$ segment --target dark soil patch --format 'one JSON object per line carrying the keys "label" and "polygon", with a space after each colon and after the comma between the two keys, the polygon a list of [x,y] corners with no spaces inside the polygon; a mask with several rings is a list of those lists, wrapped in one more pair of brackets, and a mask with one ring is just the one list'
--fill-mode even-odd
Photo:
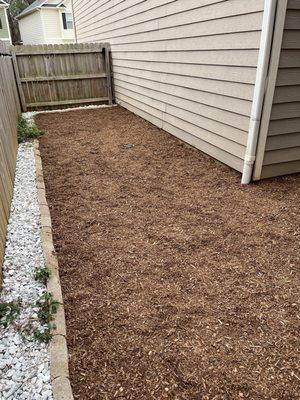
{"label": "dark soil patch", "polygon": [[63,291],[66,307],[71,380],[76,400],[113,399],[155,400],[300,399],[299,347],[299,175],[269,180],[246,187],[240,186],[240,175],[199,152],[186,146],[170,135],[124,109],[118,107],[109,109],[88,110],[38,115],[37,124],[48,133],[40,140],[47,192],[53,222],[55,244],[59,259]]}

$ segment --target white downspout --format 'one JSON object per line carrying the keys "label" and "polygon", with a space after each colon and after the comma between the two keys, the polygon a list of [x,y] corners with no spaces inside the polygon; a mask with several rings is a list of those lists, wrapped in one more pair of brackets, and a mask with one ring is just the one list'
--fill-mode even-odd
{"label": "white downspout", "polygon": [[250,121],[248,136],[242,179],[241,184],[249,184],[251,180],[256,154],[257,144],[262,112],[264,97],[266,86],[266,81],[268,73],[269,63],[274,29],[277,0],[265,0],[260,46],[256,77]]}

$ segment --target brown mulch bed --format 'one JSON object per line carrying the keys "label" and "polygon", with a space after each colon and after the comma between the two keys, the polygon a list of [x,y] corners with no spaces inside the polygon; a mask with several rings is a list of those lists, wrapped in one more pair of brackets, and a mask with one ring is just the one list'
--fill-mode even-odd
{"label": "brown mulch bed", "polygon": [[47,193],[53,222],[55,244],[58,255],[66,309],[71,380],[75,398],[80,400],[109,399],[159,400],[300,399],[299,344],[299,175],[267,180],[245,187],[240,186],[240,174],[215,161],[123,108],[112,108],[37,115],[36,122],[47,132],[40,142]]}

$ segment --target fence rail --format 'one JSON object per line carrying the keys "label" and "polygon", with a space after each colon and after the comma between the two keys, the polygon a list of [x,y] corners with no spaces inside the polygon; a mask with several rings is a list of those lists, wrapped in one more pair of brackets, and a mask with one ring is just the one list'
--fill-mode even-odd
{"label": "fence rail", "polygon": [[45,108],[57,108],[75,105],[107,103],[112,104],[113,98],[109,45],[105,43],[96,43],[88,44],[83,44],[45,45],[23,46],[14,46],[12,49],[12,54],[16,75],[17,83],[23,111]]}
{"label": "fence rail", "polygon": [[2,281],[2,264],[4,255],[5,247],[7,226],[14,183],[15,167],[18,143],[17,142],[17,117],[21,111],[17,88],[16,85],[12,59],[9,48],[6,44],[0,41],[0,286]]}

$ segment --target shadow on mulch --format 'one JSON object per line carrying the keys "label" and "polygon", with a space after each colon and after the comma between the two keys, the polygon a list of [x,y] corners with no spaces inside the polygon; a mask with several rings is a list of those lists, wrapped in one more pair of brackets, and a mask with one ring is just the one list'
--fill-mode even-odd
{"label": "shadow on mulch", "polygon": [[223,399],[299,399],[300,392],[299,351],[299,243],[299,175],[273,179],[242,188],[239,174],[197,151],[123,108],[117,107],[108,109],[84,110],[53,114],[41,114],[36,117],[37,125],[47,132],[40,142],[48,198],[53,222],[55,246],[58,253],[67,320],[71,380],[75,398],[80,400],[103,399],[186,399],[190,400]]}

